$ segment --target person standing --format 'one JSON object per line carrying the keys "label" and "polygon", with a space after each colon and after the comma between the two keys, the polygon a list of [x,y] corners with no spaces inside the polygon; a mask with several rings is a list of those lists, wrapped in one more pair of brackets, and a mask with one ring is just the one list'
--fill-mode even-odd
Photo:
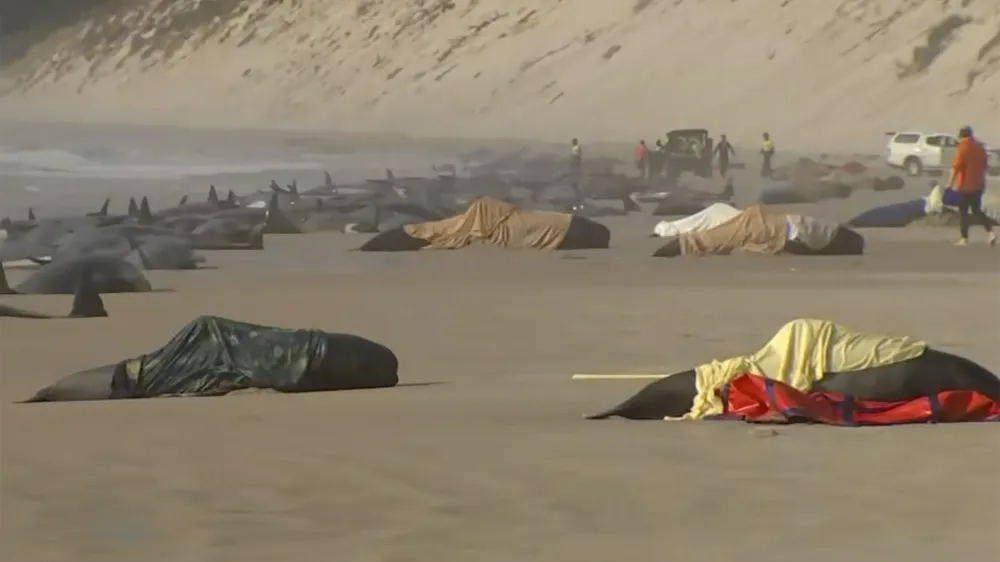
{"label": "person standing", "polygon": [[956,244],[962,246],[967,245],[971,222],[974,220],[984,227],[988,234],[988,243],[991,247],[996,244],[997,238],[991,227],[990,219],[986,216],[981,207],[983,194],[986,186],[987,154],[984,146],[975,138],[971,127],[965,126],[959,132],[960,141],[954,157],[947,187],[959,195],[958,207],[959,215],[960,238]]}
{"label": "person standing", "polygon": [[662,140],[657,139],[654,148],[649,155],[649,174],[650,178],[662,175],[666,155],[664,146]]}
{"label": "person standing", "polygon": [[580,186],[582,179],[582,159],[583,157],[582,148],[577,138],[571,139],[570,156],[570,180],[572,188],[578,199],[580,196]]}
{"label": "person standing", "polygon": [[635,164],[639,173],[640,178],[648,179],[649,175],[649,151],[644,140],[640,140],[638,145],[636,146],[634,156],[635,160]]}
{"label": "person standing", "polygon": [[577,138],[573,138],[571,141],[570,154],[570,169],[572,173],[578,176],[582,173],[582,148]]}
{"label": "person standing", "polygon": [[727,139],[726,134],[721,134],[719,143],[715,146],[714,151],[718,156],[718,162],[720,175],[723,177],[727,177],[729,166],[729,159],[730,155],[736,158],[736,153],[734,149]]}
{"label": "person standing", "polygon": [[773,170],[772,163],[775,150],[774,144],[768,132],[764,132],[762,136],[763,140],[761,145],[760,152],[762,159],[761,171],[760,174],[762,178],[771,178],[773,174]]}

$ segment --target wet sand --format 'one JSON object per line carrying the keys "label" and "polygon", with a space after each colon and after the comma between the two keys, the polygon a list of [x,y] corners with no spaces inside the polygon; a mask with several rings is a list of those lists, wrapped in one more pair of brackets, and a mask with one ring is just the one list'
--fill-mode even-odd
{"label": "wet sand", "polygon": [[[970,248],[951,248],[954,231],[932,229],[866,231],[870,252],[863,257],[813,258],[739,256],[690,260],[649,259],[658,241],[645,237],[657,219],[644,215],[607,220],[614,234],[611,250],[561,253],[473,251],[387,255],[348,252],[365,238],[338,234],[268,237],[264,252],[208,253],[213,270],[149,273],[154,286],[171,292],[106,296],[110,318],[78,321],[0,320],[0,558],[29,561],[272,561],[282,557],[306,561],[569,560],[607,562],[620,559],[797,560],[989,558],[999,526],[996,424],[938,425],[856,429],[799,426],[762,429],[739,423],[596,422],[580,419],[631,394],[638,382],[571,382],[572,372],[674,372],[706,360],[754,351],[783,323],[797,317],[823,317],[866,331],[910,334],[998,370],[996,307],[1000,251],[989,251],[978,237]],[[161,345],[190,319],[206,313],[254,322],[359,333],[390,346],[400,357],[402,386],[395,389],[302,395],[254,393],[228,397],[69,404],[12,404],[66,373],[131,356]],[[843,219],[875,202],[905,199],[901,194],[860,194],[850,200],[802,208]],[[50,313],[65,312],[70,297],[2,297]]]}

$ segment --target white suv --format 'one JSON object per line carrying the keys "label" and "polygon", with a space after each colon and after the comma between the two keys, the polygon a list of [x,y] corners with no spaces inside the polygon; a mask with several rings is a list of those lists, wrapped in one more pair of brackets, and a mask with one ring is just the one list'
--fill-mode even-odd
{"label": "white suv", "polygon": [[939,172],[947,169],[951,166],[959,141],[954,135],[938,133],[900,132],[886,133],[890,138],[886,151],[886,161],[891,166],[902,168],[911,176],[918,176],[928,171]]}

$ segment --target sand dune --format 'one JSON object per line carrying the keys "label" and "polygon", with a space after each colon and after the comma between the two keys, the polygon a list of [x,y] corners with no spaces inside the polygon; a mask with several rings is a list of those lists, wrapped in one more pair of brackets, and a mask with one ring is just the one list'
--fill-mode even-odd
{"label": "sand dune", "polygon": [[37,41],[24,57],[3,69],[3,116],[236,126],[289,126],[452,135],[615,138],[633,139],[681,126],[705,126],[751,142],[768,129],[783,143],[806,148],[880,147],[884,131],[905,128],[954,130],[959,124],[973,123],[987,140],[1000,138],[1000,5],[991,1],[852,0],[828,3],[817,0],[671,0],[600,2],[593,0],[253,0],[199,1],[135,0],[93,10],[91,17]]}

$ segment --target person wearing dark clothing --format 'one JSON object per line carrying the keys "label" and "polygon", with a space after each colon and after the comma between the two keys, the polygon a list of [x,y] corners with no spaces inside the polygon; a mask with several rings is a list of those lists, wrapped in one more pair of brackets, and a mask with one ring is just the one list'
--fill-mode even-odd
{"label": "person wearing dark clothing", "polygon": [[988,234],[987,243],[992,246],[996,244],[998,238],[992,231],[990,220],[982,210],[981,203],[986,184],[987,156],[985,148],[973,135],[971,127],[965,126],[959,132],[960,141],[952,164],[952,168],[947,187],[959,195],[958,207],[960,223],[960,238],[957,245],[967,245],[971,222],[974,220],[985,228]]}
{"label": "person wearing dark clothing", "polygon": [[730,143],[729,143],[725,134],[721,135],[719,143],[714,147],[714,153],[718,155],[718,162],[720,175],[726,177],[728,173],[730,156],[736,157],[736,152]]}
{"label": "person wearing dark clothing", "polygon": [[760,152],[762,158],[761,175],[762,178],[771,178],[773,174],[773,170],[772,163],[775,150],[774,144],[768,132],[762,134],[763,140],[761,145]]}

